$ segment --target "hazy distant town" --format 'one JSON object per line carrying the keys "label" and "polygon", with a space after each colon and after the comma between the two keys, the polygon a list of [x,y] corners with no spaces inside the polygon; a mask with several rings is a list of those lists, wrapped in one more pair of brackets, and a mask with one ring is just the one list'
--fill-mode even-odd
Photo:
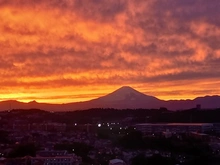
{"label": "hazy distant town", "polygon": [[22,110],[9,110],[0,112],[0,122],[1,126],[0,135],[0,164],[13,165],[93,165],[156,165],[160,164],[173,165],[191,165],[200,164],[217,165],[220,161],[220,109],[207,110],[194,108],[182,111],[170,111],[164,108],[158,109],[129,109],[125,110],[107,109],[91,109],[82,111],[60,112],[50,112],[36,109]]}

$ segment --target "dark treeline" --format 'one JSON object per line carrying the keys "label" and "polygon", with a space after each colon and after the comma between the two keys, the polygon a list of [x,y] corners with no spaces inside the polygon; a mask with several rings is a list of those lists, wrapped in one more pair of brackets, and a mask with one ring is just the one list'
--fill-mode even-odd
{"label": "dark treeline", "polygon": [[102,122],[109,121],[121,121],[129,117],[130,122],[136,123],[151,122],[151,123],[158,122],[208,122],[206,123],[212,122],[216,122],[216,123],[220,122],[220,109],[208,110],[199,110],[193,109],[181,111],[169,111],[164,108],[160,109],[126,109],[122,110],[112,109],[104,109],[98,108],[96,109],[82,110],[78,111],[62,112],[49,112],[41,110],[32,109],[28,110],[13,110],[9,112],[1,112],[0,115],[9,120],[15,118],[21,120],[25,119],[24,121],[36,122],[49,121],[56,122],[60,122],[70,124],[75,122],[80,123],[95,123],[98,121]]}
{"label": "dark treeline", "polygon": [[120,139],[119,140],[117,144],[127,149],[135,150],[142,149],[148,149],[168,151],[179,154],[180,153],[189,155],[198,156],[204,155],[210,153],[211,150],[207,142],[205,142],[199,139],[194,138],[184,134],[181,135],[181,139],[175,136],[168,138],[163,137],[165,136],[157,136],[153,137],[147,136],[148,137],[143,136],[141,132],[137,131],[133,131],[128,134],[124,136]]}

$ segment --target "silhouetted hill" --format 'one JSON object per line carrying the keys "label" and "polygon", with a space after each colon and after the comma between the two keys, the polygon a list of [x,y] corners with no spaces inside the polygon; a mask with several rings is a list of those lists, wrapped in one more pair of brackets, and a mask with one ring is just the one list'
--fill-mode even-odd
{"label": "silhouetted hill", "polygon": [[155,97],[146,95],[142,93],[141,93],[134,89],[130,87],[126,86],[124,86],[109,94],[105,96],[92,100],[92,103],[96,105],[95,107],[102,108],[107,108],[126,109],[130,109],[145,108],[149,109],[156,108],[161,108],[158,106],[159,104],[165,101],[160,100]]}
{"label": "silhouetted hill", "polygon": [[126,109],[158,109],[161,107],[165,107],[170,110],[181,110],[195,108],[199,103],[203,109],[209,109],[220,108],[220,96],[211,96],[199,97],[192,100],[171,100],[167,101],[161,100],[155,97],[146,95],[128,86],[124,86],[111,93],[93,100],[81,102],[61,104],[54,104],[40,103],[33,101],[28,103],[24,103],[13,100],[5,101],[0,102],[0,110],[23,109],[41,109],[49,111],[63,111],[82,110],[94,108],[105,108]]}
{"label": "silhouetted hill", "polygon": [[220,109],[208,110],[199,110],[193,109],[181,111],[170,111],[163,109],[126,109],[122,110],[112,109],[97,109],[81,110],[76,111],[62,112],[57,112],[51,113],[51,112],[34,109],[24,110],[13,110],[9,112],[6,111],[0,112],[0,116],[2,117],[2,121],[17,121],[25,123],[33,123],[37,122],[38,123],[50,121],[49,122],[71,123],[73,124],[77,123],[82,124],[104,122],[116,122],[143,123],[147,122],[152,123],[167,123],[171,122],[176,123],[184,123],[188,122],[197,123],[220,123]]}

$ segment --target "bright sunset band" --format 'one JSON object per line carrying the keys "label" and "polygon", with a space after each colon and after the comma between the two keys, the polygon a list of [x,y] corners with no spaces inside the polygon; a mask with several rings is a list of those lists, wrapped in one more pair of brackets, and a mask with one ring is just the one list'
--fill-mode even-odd
{"label": "bright sunset band", "polygon": [[193,1],[185,0],[181,1],[173,0],[168,1],[158,0],[84,0],[41,0],[37,1],[25,0],[20,1],[10,0],[0,0],[0,96],[0,100],[17,100],[27,102],[33,100],[50,103],[63,103],[89,100],[109,93],[124,85],[128,85],[146,94],[167,100],[172,99],[184,99],[207,95],[220,95],[220,30],[219,7],[219,0],[208,1],[204,0]]}

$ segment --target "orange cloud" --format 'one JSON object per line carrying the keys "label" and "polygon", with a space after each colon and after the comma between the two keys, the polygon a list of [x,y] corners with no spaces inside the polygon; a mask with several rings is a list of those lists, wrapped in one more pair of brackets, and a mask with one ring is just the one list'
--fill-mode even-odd
{"label": "orange cloud", "polygon": [[88,100],[105,94],[123,85],[130,85],[148,94],[154,95],[162,99],[177,98],[191,98],[202,95],[213,94],[220,94],[218,89],[220,70],[218,66],[220,61],[219,49],[220,23],[218,19],[219,11],[219,2],[214,0],[211,4],[204,0],[200,0],[200,3],[187,0],[181,2],[173,0],[169,2],[156,0],[145,1],[107,0],[89,1],[91,0],[73,1],[63,0],[59,1],[51,0],[44,0],[34,1],[25,0],[21,2],[10,0],[0,0],[0,73],[0,100],[15,99],[26,101],[34,100],[45,102],[56,102],[60,103],[73,101]]}

